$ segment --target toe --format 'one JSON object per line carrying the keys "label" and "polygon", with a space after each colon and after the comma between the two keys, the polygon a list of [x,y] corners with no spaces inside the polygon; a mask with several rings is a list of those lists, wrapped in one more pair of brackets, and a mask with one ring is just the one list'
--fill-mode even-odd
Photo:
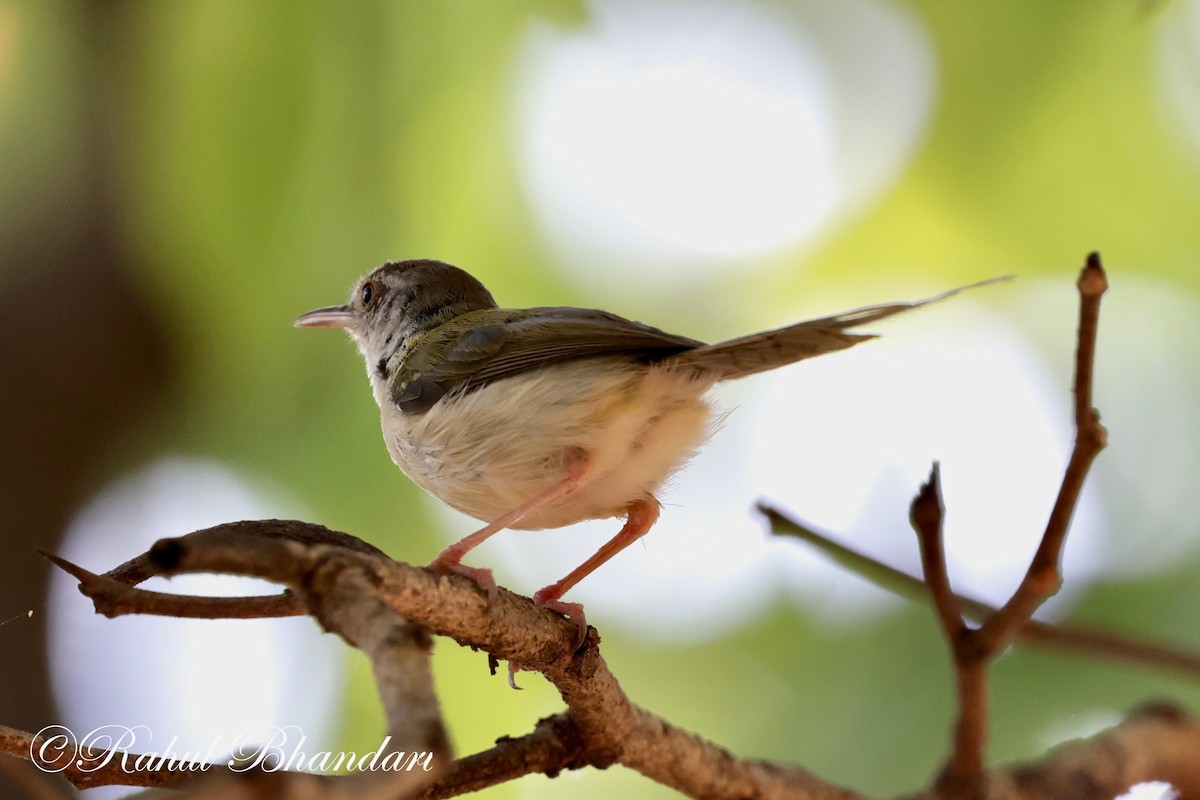
{"label": "toe", "polygon": [[439,557],[429,564],[429,568],[434,571],[443,574],[453,573],[462,575],[470,579],[487,593],[489,601],[494,601],[499,593],[491,569],[472,567],[458,563],[443,563]]}
{"label": "toe", "polygon": [[533,597],[535,604],[549,609],[567,617],[575,623],[577,628],[577,634],[574,649],[578,650],[586,640],[587,628],[586,618],[582,604],[546,598],[540,590]]}

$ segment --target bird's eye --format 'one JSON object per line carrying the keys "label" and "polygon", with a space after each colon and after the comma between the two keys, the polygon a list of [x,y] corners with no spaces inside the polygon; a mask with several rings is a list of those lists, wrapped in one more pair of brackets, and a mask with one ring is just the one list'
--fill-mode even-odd
{"label": "bird's eye", "polygon": [[361,301],[364,306],[369,306],[374,298],[376,293],[374,283],[368,282],[362,287],[361,294]]}

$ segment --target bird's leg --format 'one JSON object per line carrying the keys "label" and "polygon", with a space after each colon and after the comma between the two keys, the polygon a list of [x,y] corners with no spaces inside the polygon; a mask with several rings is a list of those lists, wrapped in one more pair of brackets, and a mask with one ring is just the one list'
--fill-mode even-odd
{"label": "bird's leg", "polygon": [[489,599],[494,599],[497,591],[495,582],[490,569],[469,567],[460,563],[465,555],[494,534],[516,523],[535,509],[564,496],[578,488],[588,471],[589,463],[587,454],[581,449],[575,448],[567,451],[565,458],[568,470],[567,476],[559,482],[473,533],[446,548],[428,565],[430,569],[442,573],[454,572],[469,577],[488,593]]}
{"label": "bird's leg", "polygon": [[659,517],[659,504],[653,497],[647,497],[630,503],[627,509],[626,521],[619,533],[582,564],[562,579],[536,592],[533,597],[534,603],[570,617],[576,623],[579,633],[577,646],[581,645],[586,637],[587,625],[582,605],[578,603],[563,602],[559,599],[571,588],[626,547],[646,534]]}

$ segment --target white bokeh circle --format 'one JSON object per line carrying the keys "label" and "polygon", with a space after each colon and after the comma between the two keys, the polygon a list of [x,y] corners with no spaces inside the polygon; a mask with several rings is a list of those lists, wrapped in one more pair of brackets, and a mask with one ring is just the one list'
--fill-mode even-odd
{"label": "white bokeh circle", "polygon": [[616,276],[636,276],[641,286],[664,285],[680,278],[739,268],[748,258],[798,244],[827,229],[831,221],[889,184],[911,157],[930,113],[935,77],[931,47],[918,21],[901,8],[875,0],[856,0],[838,5],[835,16],[820,4],[594,0],[587,24],[567,29],[534,22],[527,31],[517,56],[515,117],[518,166],[535,217],[559,263],[583,283],[604,287]]}
{"label": "white bokeh circle", "polygon": [[[324,636],[310,617],[255,620],[196,620],[143,616],[107,619],[96,614],[71,577],[57,571],[50,585],[48,619],[51,679],[64,724],[79,736],[99,726],[146,726],[138,749],[160,753],[173,741],[172,751],[226,757],[236,738],[252,729],[267,730],[292,726],[308,738],[308,747],[332,746],[342,689],[342,649],[335,638]],[[155,540],[230,521],[278,517],[287,504],[263,492],[215,462],[168,457],[107,487],[83,508],[72,523],[58,550],[63,558],[101,572],[147,549]],[[166,582],[156,578],[142,585],[162,591],[215,595],[277,594],[279,587],[263,581],[212,575],[187,575]]]}

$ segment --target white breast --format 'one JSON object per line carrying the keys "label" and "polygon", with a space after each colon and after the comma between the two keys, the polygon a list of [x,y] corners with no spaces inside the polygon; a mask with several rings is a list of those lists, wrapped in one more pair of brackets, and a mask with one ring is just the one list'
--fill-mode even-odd
{"label": "white breast", "polygon": [[588,454],[588,472],[580,489],[532,513],[514,527],[528,529],[559,527],[584,519],[621,516],[630,502],[654,494],[711,434],[713,413],[704,395],[712,381],[652,367],[634,369],[623,359],[598,358],[558,365],[498,381],[461,397],[447,397],[423,414],[405,415],[389,402],[381,402],[383,433],[392,459],[413,481],[447,504],[482,521],[492,521],[566,477],[565,455],[576,447]]}

